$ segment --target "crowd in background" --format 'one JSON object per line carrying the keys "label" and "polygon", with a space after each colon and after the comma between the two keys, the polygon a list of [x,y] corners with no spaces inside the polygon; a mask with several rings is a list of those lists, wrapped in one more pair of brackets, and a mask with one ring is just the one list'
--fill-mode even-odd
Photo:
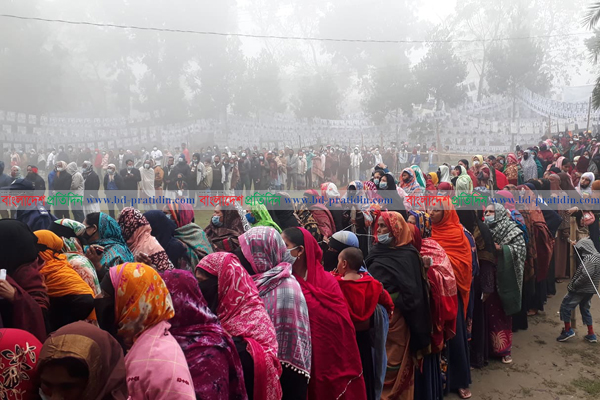
{"label": "crowd in background", "polygon": [[[423,161],[419,148],[323,149],[237,150],[206,148],[191,154],[184,144],[172,153],[155,148],[136,152],[70,154],[61,149],[46,156],[46,174],[17,152],[10,154],[11,176],[0,174],[0,186],[17,193],[71,191],[97,197],[102,182],[104,191],[123,190],[141,196],[185,197],[197,192],[268,189],[287,199],[286,189],[301,189],[307,198],[341,199],[358,196],[369,199],[367,203],[340,202],[252,205],[216,206],[206,227],[196,225],[193,207],[181,203],[139,210],[126,206],[104,213],[97,209],[46,210],[40,206],[19,206],[0,220],[1,256],[7,279],[0,279],[1,360],[0,392],[5,399],[239,399],[442,399],[449,391],[470,399],[471,368],[483,368],[490,362],[512,363],[512,333],[528,328],[528,319],[544,309],[547,298],[556,294],[556,284],[570,278],[559,316],[565,325],[557,340],[565,341],[575,337],[570,314],[579,304],[589,343],[597,342],[589,308],[600,278],[599,210],[583,204],[564,209],[540,195],[600,198],[599,145],[595,139],[566,133],[506,155],[475,156],[439,166],[432,156]],[[408,197],[465,194],[495,198],[478,210],[445,202],[421,208]],[[573,271],[569,265],[569,254],[575,249],[582,259]]]}

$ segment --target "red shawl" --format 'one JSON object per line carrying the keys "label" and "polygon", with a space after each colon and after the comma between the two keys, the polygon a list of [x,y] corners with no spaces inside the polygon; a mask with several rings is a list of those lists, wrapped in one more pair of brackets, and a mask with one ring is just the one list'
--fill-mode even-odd
{"label": "red shawl", "polygon": [[282,372],[282,368],[277,357],[278,346],[275,329],[254,282],[235,255],[223,252],[211,253],[202,259],[198,267],[217,277],[219,302],[217,313],[222,326],[232,337],[239,336],[245,339],[248,344],[247,349],[254,361],[254,400],[279,400],[283,396],[279,379]]}
{"label": "red shawl", "polygon": [[463,301],[464,315],[466,315],[472,278],[472,259],[471,246],[467,238],[464,233],[463,227],[460,223],[459,218],[454,208],[451,204],[442,203],[444,212],[442,220],[438,223],[433,225],[431,239],[435,240],[445,251],[451,263],[460,295]]}
{"label": "red shawl", "polygon": [[324,270],[321,264],[322,252],[318,244],[307,230],[300,228],[304,236],[304,243],[307,267],[307,279],[296,276],[304,294],[308,307],[311,330],[312,352],[313,358],[308,398],[315,399],[366,400],[366,392],[354,326],[350,317],[343,294],[335,278]]}
{"label": "red shawl", "polygon": [[431,293],[431,299],[430,306],[432,314],[432,323],[433,327],[432,340],[432,348],[433,352],[439,352],[443,347],[444,342],[455,336],[458,305],[457,298],[457,288],[454,274],[451,263],[444,250],[435,240],[428,238],[422,239],[422,248],[421,253],[423,257],[429,257],[433,260],[428,271],[428,278],[430,283]]}

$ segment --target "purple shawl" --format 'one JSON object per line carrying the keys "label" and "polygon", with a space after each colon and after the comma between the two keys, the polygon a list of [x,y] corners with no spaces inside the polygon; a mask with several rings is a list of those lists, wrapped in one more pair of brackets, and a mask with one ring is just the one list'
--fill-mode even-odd
{"label": "purple shawl", "polygon": [[274,228],[261,226],[252,228],[239,237],[240,247],[245,258],[251,265],[254,272],[252,277],[259,291],[259,294],[274,325],[277,336],[279,361],[284,366],[292,369],[310,378],[312,349],[311,343],[310,324],[307,305],[301,288],[297,280],[292,275],[292,267],[286,258],[286,246],[281,236]]}
{"label": "purple shawl", "polygon": [[176,316],[170,320],[171,326],[170,332],[180,345],[185,355],[193,381],[197,398],[203,399],[230,400],[246,400],[247,396],[244,384],[243,372],[238,354],[232,340],[221,326],[217,318],[209,309],[203,297],[193,274],[189,271],[177,270],[163,272],[162,277],[171,295]]}

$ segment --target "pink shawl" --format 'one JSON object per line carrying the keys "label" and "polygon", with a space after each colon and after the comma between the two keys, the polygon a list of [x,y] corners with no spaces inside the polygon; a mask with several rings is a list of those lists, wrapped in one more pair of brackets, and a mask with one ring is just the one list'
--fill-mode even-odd
{"label": "pink shawl", "polygon": [[247,349],[254,361],[254,400],[279,400],[283,396],[279,379],[282,372],[282,368],[277,357],[278,345],[274,326],[259,295],[257,287],[236,256],[230,253],[218,252],[209,255],[202,259],[197,267],[217,277],[218,283],[219,304],[217,310],[218,317],[224,329],[233,337],[238,336],[244,338],[248,344]]}
{"label": "pink shawl", "polygon": [[196,396],[192,379],[183,351],[176,340],[169,332],[170,324],[165,321],[161,321],[141,334],[125,357],[128,390],[131,400],[145,400],[149,398],[155,400],[186,399],[195,400]]}

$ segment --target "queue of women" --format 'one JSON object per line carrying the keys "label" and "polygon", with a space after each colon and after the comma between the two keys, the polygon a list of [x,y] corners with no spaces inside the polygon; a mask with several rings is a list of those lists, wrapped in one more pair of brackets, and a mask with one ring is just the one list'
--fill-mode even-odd
{"label": "queue of women", "polygon": [[[0,365],[0,398],[7,399],[326,399],[440,399],[451,391],[470,399],[471,368],[483,368],[491,358],[511,364],[512,332],[527,328],[527,318],[543,309],[546,298],[555,293],[554,279],[567,277],[566,214],[534,203],[492,203],[479,211],[457,208],[446,202],[427,210],[411,209],[401,197],[478,191],[482,195],[510,198],[536,195],[543,187],[558,193],[573,188],[571,177],[563,172],[550,172],[547,178],[536,176],[521,184],[521,171],[531,173],[527,155],[522,164],[511,154],[506,165],[477,155],[454,166],[441,165],[438,173],[425,174],[415,165],[394,178],[383,166],[375,168],[369,182],[353,181],[341,192],[332,182],[320,187],[323,197],[367,196],[372,204],[299,204],[297,209],[254,207],[250,210],[217,207],[204,230],[196,224],[193,210],[180,205],[143,213],[133,208],[124,208],[116,220],[104,213],[87,214],[83,223],[67,219],[56,220],[44,230],[33,231],[19,220],[0,220],[0,259],[7,278],[0,281]],[[377,197],[392,199],[393,207],[377,206]],[[304,195],[320,195],[314,189]]]}

